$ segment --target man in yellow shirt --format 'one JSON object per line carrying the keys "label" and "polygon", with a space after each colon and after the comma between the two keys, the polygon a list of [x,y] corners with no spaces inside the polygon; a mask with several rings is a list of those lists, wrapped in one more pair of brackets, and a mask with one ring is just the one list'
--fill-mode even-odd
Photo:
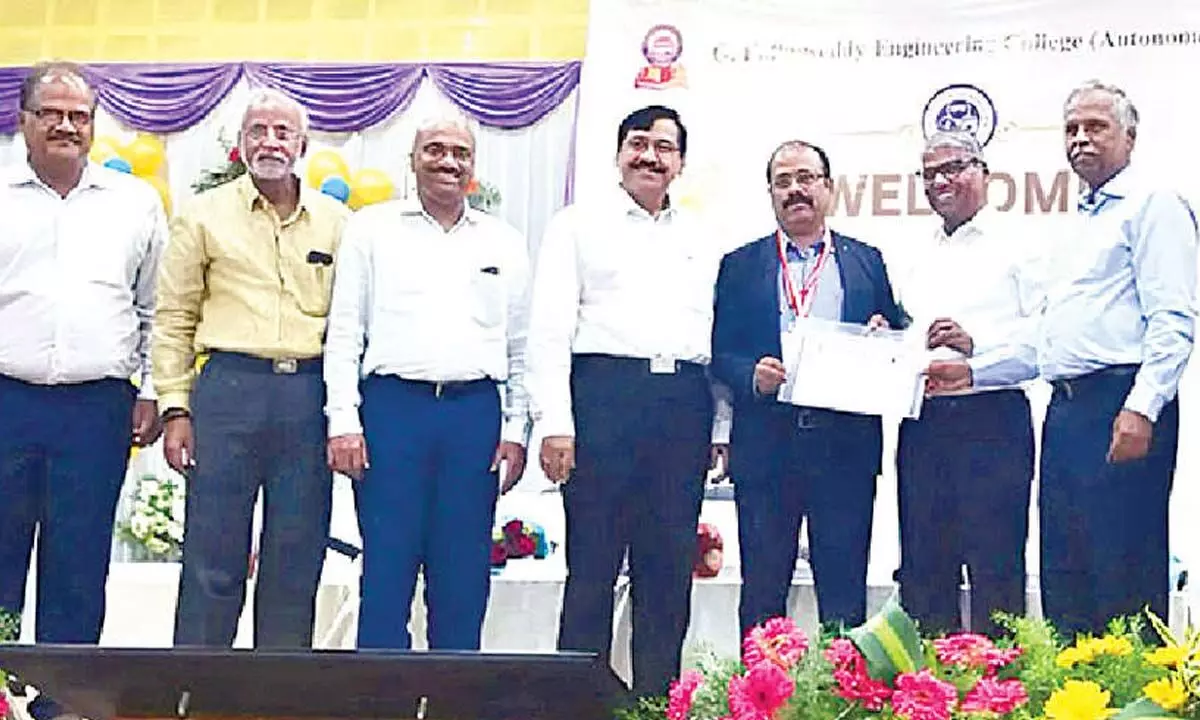
{"label": "man in yellow shirt", "polygon": [[[255,646],[273,648],[311,647],[315,597],[327,544],[333,480],[326,463],[321,353],[333,273],[333,260],[348,211],[335,200],[303,187],[292,168],[307,146],[307,115],[300,105],[279,93],[261,90],[252,97],[243,118],[238,143],[249,173],[197,197],[174,218],[161,266],[152,359],[164,422],[164,449],[169,465],[186,474],[186,523],[175,631],[175,645],[231,646],[244,601],[254,504],[260,487],[265,497],[255,608]],[[194,371],[198,352],[209,356],[200,373]]]}

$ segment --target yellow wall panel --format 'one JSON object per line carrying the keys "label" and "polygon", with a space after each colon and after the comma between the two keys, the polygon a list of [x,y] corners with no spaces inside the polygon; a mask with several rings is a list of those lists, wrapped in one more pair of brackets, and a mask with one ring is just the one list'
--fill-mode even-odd
{"label": "yellow wall panel", "polygon": [[157,0],[155,20],[160,24],[194,24],[203,22],[206,18],[209,5],[202,0]]}
{"label": "yellow wall panel", "polygon": [[99,0],[59,0],[50,5],[49,21],[50,25],[95,25],[99,16]]}
{"label": "yellow wall panel", "polygon": [[[33,0],[0,0],[0,17],[5,26],[40,26],[46,24],[48,12],[52,3]],[[2,49],[7,52],[7,48]]]}
{"label": "yellow wall panel", "polygon": [[[128,32],[131,27],[140,27],[153,24],[154,15],[154,0],[103,0],[100,22],[107,26],[105,29],[111,32]],[[56,0],[60,3],[68,3],[74,0]],[[28,0],[32,2],[37,0]]]}
{"label": "yellow wall panel", "polygon": [[0,64],[25,64],[52,58],[92,61],[179,61],[288,60],[329,61],[469,61],[578,59],[583,56],[589,0],[0,0]]}

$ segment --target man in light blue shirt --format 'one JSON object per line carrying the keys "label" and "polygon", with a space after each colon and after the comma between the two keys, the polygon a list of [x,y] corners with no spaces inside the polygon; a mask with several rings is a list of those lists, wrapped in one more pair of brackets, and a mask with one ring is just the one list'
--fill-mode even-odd
{"label": "man in light blue shirt", "polygon": [[1178,193],[1157,188],[1129,163],[1137,135],[1138,112],[1121,89],[1091,81],[1072,92],[1064,105],[1066,156],[1086,189],[1079,203],[1079,231],[1053,252],[1047,300],[1035,337],[1026,337],[986,356],[930,364],[930,392],[1004,384],[1040,375],[1054,386],[1044,426],[1040,489],[1042,598],[1045,614],[1062,632],[1102,632],[1108,617],[1138,612],[1145,604],[1165,619],[1168,593],[1168,508],[1178,437],[1177,385],[1192,351],[1196,310],[1197,224],[1193,211]]}

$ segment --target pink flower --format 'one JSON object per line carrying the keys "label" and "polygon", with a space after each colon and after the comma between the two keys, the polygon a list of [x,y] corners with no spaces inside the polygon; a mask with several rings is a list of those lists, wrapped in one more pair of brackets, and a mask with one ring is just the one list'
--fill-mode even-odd
{"label": "pink flower", "polygon": [[958,699],[958,695],[955,686],[934,676],[927,668],[917,673],[903,673],[897,676],[895,683],[896,689],[892,698],[893,708],[896,716],[908,720],[948,720]]}
{"label": "pink flower", "polygon": [[[6,718],[9,716],[10,708],[8,703],[6,694],[0,691],[0,718]],[[0,679],[4,676],[0,675]]]}
{"label": "pink flower", "polygon": [[808,639],[791,618],[785,617],[774,617],[748,631],[743,643],[743,663],[748,669],[768,660],[786,670],[796,665],[808,648]]}
{"label": "pink flower", "polygon": [[843,638],[839,638],[830,642],[829,646],[825,652],[825,657],[836,669],[845,670],[857,670],[865,666],[865,661],[861,654],[850,640]]}
{"label": "pink flower", "polygon": [[984,677],[968,692],[961,705],[962,711],[970,713],[985,712],[1005,715],[1028,702],[1028,696],[1023,684],[1017,679],[997,680],[992,677]]}
{"label": "pink flower", "polygon": [[783,669],[774,663],[764,662],[749,669],[744,676],[734,676],[729,682],[729,703],[733,720],[769,720],[777,710],[783,706],[795,690],[794,682]]}
{"label": "pink flower", "polygon": [[832,640],[825,652],[825,657],[834,667],[833,677],[838,686],[834,692],[845,700],[861,703],[864,708],[871,711],[881,710],[894,693],[886,683],[871,678],[867,672],[865,659],[851,641],[843,638]]}
{"label": "pink flower", "polygon": [[1001,668],[1013,662],[1022,652],[1020,648],[1006,649],[998,649],[990,639],[983,635],[967,633],[958,633],[944,638],[934,639],[933,643],[939,663],[967,668],[983,669],[989,674],[993,674]]}
{"label": "pink flower", "polygon": [[680,678],[672,683],[669,690],[667,714],[668,720],[686,720],[691,707],[694,695],[702,683],[704,675],[694,670],[688,670],[683,672]]}

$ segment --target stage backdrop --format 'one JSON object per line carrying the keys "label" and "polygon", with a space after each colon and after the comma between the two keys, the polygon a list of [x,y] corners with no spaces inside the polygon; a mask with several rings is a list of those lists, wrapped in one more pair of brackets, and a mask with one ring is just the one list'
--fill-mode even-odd
{"label": "stage backdrop", "polygon": [[[936,226],[915,174],[924,135],[935,127],[965,127],[984,141],[993,176],[989,196],[994,207],[1019,218],[1027,239],[1056,234],[1074,208],[1078,184],[1068,171],[1062,146],[1062,105],[1068,91],[1081,82],[1096,77],[1123,87],[1143,115],[1134,161],[1200,204],[1200,183],[1191,160],[1200,95],[1190,90],[1186,79],[1200,61],[1200,4],[1157,0],[1091,3],[1084,14],[1069,0],[916,0],[900,3],[848,0],[613,0],[592,12],[581,90],[576,196],[583,200],[614,181],[615,127],[628,110],[654,102],[679,108],[690,131],[687,161],[675,198],[709,215],[729,246],[746,242],[774,229],[764,171],[770,151],[782,140],[797,138],[820,144],[829,151],[838,198],[831,226],[880,247],[894,267],[904,262],[907,244]],[[1198,370],[1185,377],[1182,455],[1174,505],[1174,550],[1200,566],[1200,530],[1192,530],[1200,493],[1196,488],[1197,450],[1185,440],[1200,431],[1193,406],[1200,396],[1188,393]],[[885,573],[895,553],[894,505],[880,510],[873,570]]]}

